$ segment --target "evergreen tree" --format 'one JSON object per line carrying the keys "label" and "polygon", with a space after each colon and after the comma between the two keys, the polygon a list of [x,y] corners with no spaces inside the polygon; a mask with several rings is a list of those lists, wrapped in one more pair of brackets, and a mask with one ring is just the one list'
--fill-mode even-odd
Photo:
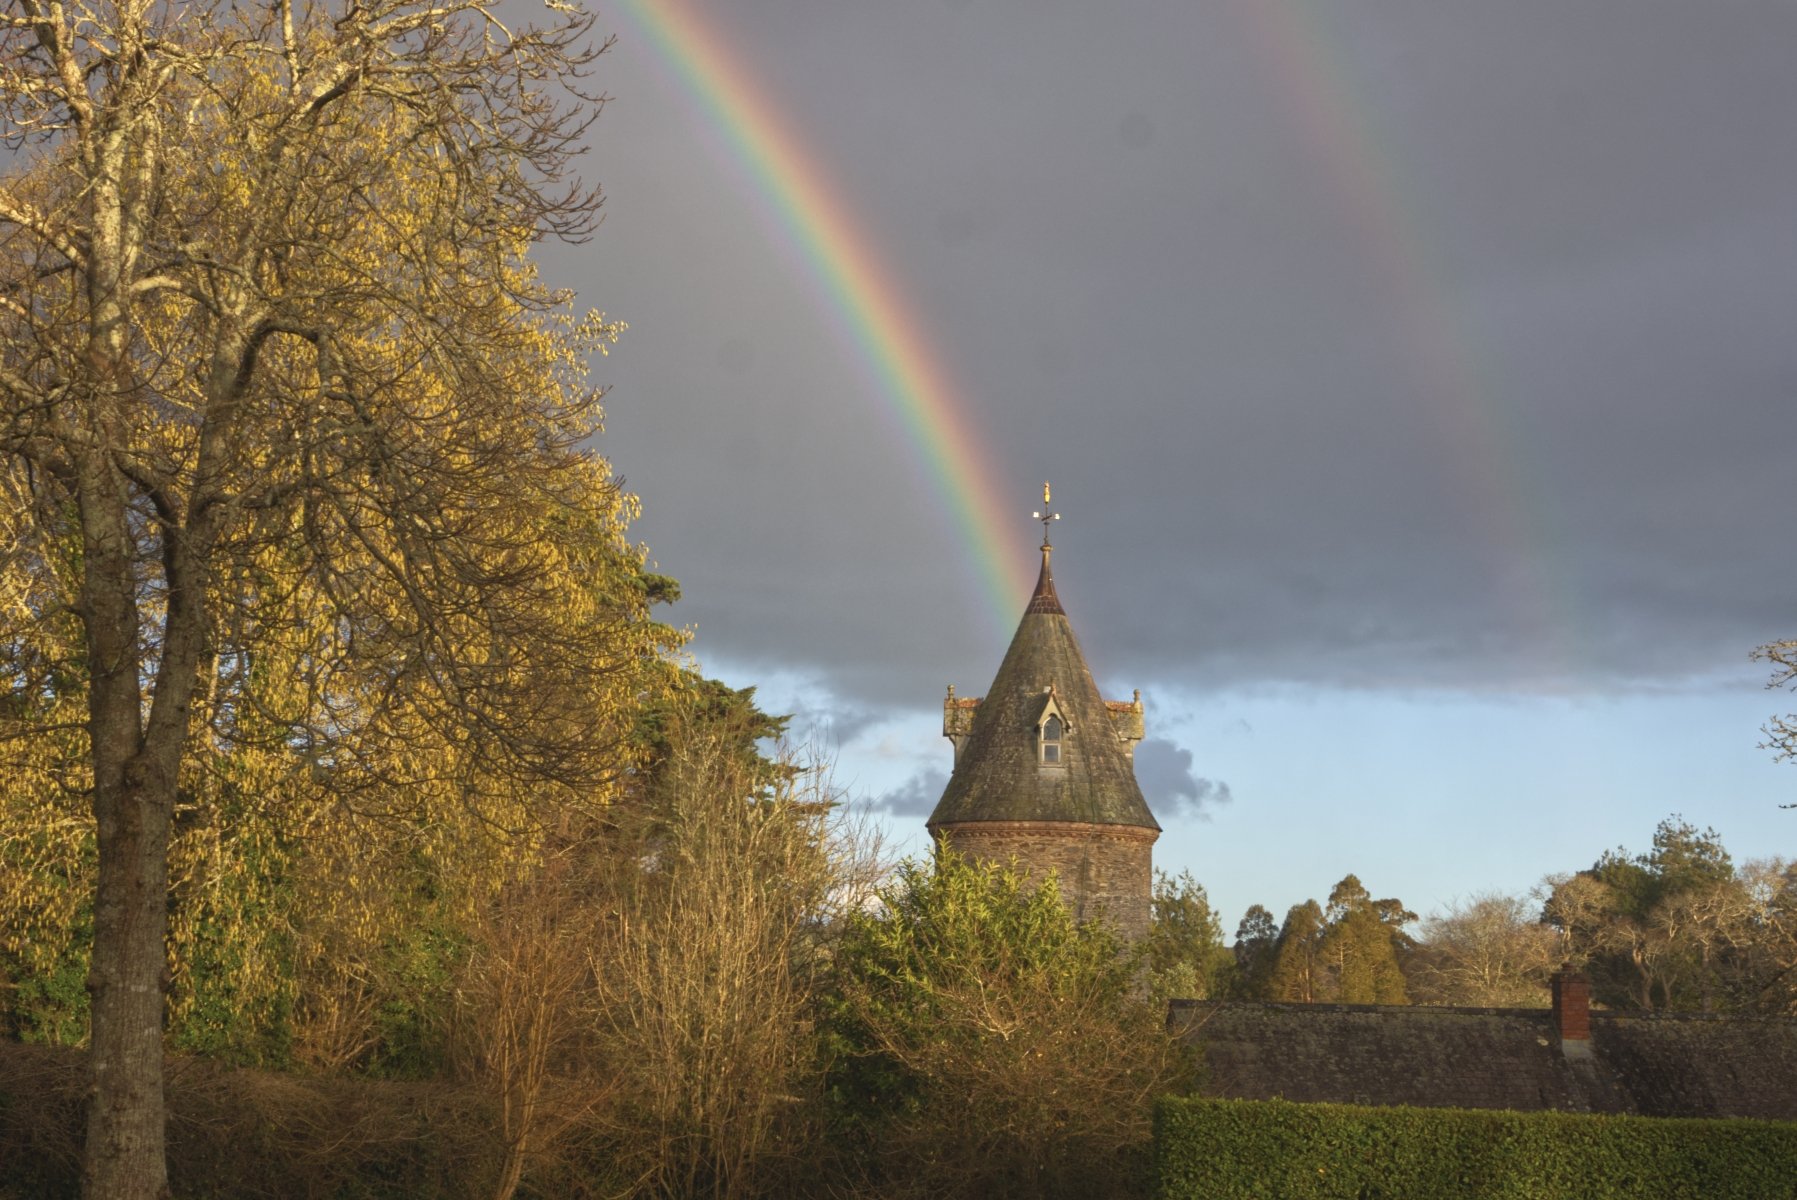
{"label": "evergreen tree", "polygon": [[1349,874],[1332,889],[1326,909],[1313,900],[1292,908],[1278,937],[1266,993],[1269,999],[1310,1003],[1401,1004],[1409,1002],[1400,956],[1412,946],[1402,927],[1417,918],[1396,899],[1375,900],[1355,875]]}
{"label": "evergreen tree", "polygon": [[766,714],[755,704],[755,687],[736,689],[684,667],[669,665],[666,688],[645,698],[636,718],[634,739],[639,760],[632,796],[652,809],[665,808],[670,801],[671,773],[668,769],[683,744],[705,744],[711,753],[726,755],[734,772],[747,783],[750,795],[767,796],[794,777],[795,765],[767,754],[765,743],[778,742],[785,734],[789,717]]}
{"label": "evergreen tree", "polygon": [[1248,909],[1237,928],[1233,949],[1236,962],[1236,995],[1245,999],[1266,999],[1278,949],[1279,927],[1269,910],[1257,903]]}
{"label": "evergreen tree", "polygon": [[1351,908],[1330,925],[1323,939],[1321,956],[1327,965],[1324,990],[1329,1000],[1346,1004],[1408,1004],[1405,979],[1401,970],[1390,928],[1380,921],[1370,906]]}
{"label": "evergreen tree", "polygon": [[1220,916],[1211,908],[1205,889],[1186,871],[1175,877],[1157,871],[1151,902],[1151,925],[1144,947],[1151,976],[1151,992],[1158,997],[1185,999],[1213,999],[1229,993],[1233,986],[1236,959],[1223,943]]}
{"label": "evergreen tree", "polygon": [[1324,935],[1322,953],[1328,965],[1323,991],[1334,1002],[1354,1004],[1401,1004],[1409,1002],[1400,957],[1412,944],[1402,928],[1417,918],[1396,899],[1375,900],[1356,876],[1349,873],[1331,891],[1327,913],[1328,927]]}
{"label": "evergreen tree", "polygon": [[1323,910],[1313,899],[1291,908],[1280,931],[1274,953],[1274,963],[1267,987],[1267,998],[1278,1001],[1312,1003],[1324,998],[1320,993],[1323,972],[1322,945],[1325,929]]}

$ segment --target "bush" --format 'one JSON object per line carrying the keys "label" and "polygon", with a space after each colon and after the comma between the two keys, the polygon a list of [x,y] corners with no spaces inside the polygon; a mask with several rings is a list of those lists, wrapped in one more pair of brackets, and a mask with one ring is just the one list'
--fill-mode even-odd
{"label": "bush", "polygon": [[1156,1109],[1154,1144],[1157,1194],[1162,1200],[1274,1200],[1547,1200],[1575,1196],[1585,1200],[1771,1200],[1797,1196],[1797,1124],[1739,1120],[1688,1120],[1543,1112],[1531,1113],[1167,1098]]}
{"label": "bush", "polygon": [[838,953],[839,978],[827,1019],[835,1059],[830,1076],[832,1107],[843,1148],[884,1195],[1099,1196],[1137,1193],[1145,1187],[1151,1101],[1183,1082],[1189,1063],[1184,1047],[1166,1034],[1163,1011],[1141,995],[1133,958],[1105,926],[1079,924],[1067,913],[1052,879],[1035,887],[1014,871],[944,853],[936,864],[905,863],[882,895],[883,911],[853,917]]}
{"label": "bush", "polygon": [[[169,1166],[172,1195],[203,1200],[255,1197],[330,1197],[334,1200],[459,1200],[491,1194],[497,1152],[492,1108],[476,1090],[442,1084],[310,1078],[239,1069],[185,1056],[168,1060]],[[88,1070],[85,1051],[0,1043],[0,1200],[76,1200],[79,1184]]]}

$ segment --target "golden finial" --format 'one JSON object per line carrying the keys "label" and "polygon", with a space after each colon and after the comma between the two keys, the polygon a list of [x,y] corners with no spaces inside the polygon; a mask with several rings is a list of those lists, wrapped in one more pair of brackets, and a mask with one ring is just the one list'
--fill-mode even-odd
{"label": "golden finial", "polygon": [[1043,509],[1033,513],[1033,517],[1044,524],[1044,539],[1042,545],[1044,549],[1049,548],[1050,544],[1048,534],[1049,523],[1060,520],[1060,514],[1049,511],[1048,506],[1051,499],[1050,483],[1045,481],[1043,488]]}

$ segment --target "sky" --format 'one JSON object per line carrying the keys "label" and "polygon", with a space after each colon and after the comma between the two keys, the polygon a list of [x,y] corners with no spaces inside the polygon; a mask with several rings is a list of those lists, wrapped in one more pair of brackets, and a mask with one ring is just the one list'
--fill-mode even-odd
{"label": "sky", "polygon": [[1054,482],[1056,584],[1102,691],[1148,706],[1137,774],[1163,827],[1156,867],[1193,873],[1232,929],[1250,903],[1282,913],[1350,873],[1423,914],[1488,890],[1522,893],[1619,845],[1641,852],[1670,813],[1718,831],[1737,860],[1797,852],[1797,773],[1759,747],[1764,720],[1797,700],[1767,690],[1753,647],[1797,632],[1790,456],[1797,442],[1797,8],[1784,0],[1133,0],[1100,6],[1048,0],[615,0],[594,10],[616,43],[594,70],[607,95],[586,168],[606,190],[605,221],[589,244],[545,250],[547,273],[630,328],[595,377],[610,389],[602,450],[644,504],[636,534],[685,593],[673,611],[704,671],[757,693],[903,851],[919,852],[952,758],[939,724],[945,685],[979,696],[994,675],[1034,579],[1041,481]]}

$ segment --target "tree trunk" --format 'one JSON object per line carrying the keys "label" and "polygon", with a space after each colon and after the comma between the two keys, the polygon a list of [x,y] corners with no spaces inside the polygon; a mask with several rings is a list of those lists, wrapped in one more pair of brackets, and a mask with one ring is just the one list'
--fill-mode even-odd
{"label": "tree trunk", "polygon": [[171,806],[159,787],[128,769],[121,786],[96,787],[94,805],[97,822],[99,855],[92,964],[88,984],[92,997],[90,1065],[92,1073],[83,1190],[89,1200],[158,1200],[169,1195],[166,1175],[163,1064],[167,866]]}
{"label": "tree trunk", "polygon": [[167,860],[177,758],[157,762],[146,756],[142,704],[142,647],[121,483],[99,454],[81,463],[79,493],[85,562],[81,604],[90,666],[89,717],[98,862],[94,917],[94,941],[87,985],[91,994],[90,1084],[83,1192],[91,1200],[155,1200],[167,1196],[162,1030],[166,967]]}

